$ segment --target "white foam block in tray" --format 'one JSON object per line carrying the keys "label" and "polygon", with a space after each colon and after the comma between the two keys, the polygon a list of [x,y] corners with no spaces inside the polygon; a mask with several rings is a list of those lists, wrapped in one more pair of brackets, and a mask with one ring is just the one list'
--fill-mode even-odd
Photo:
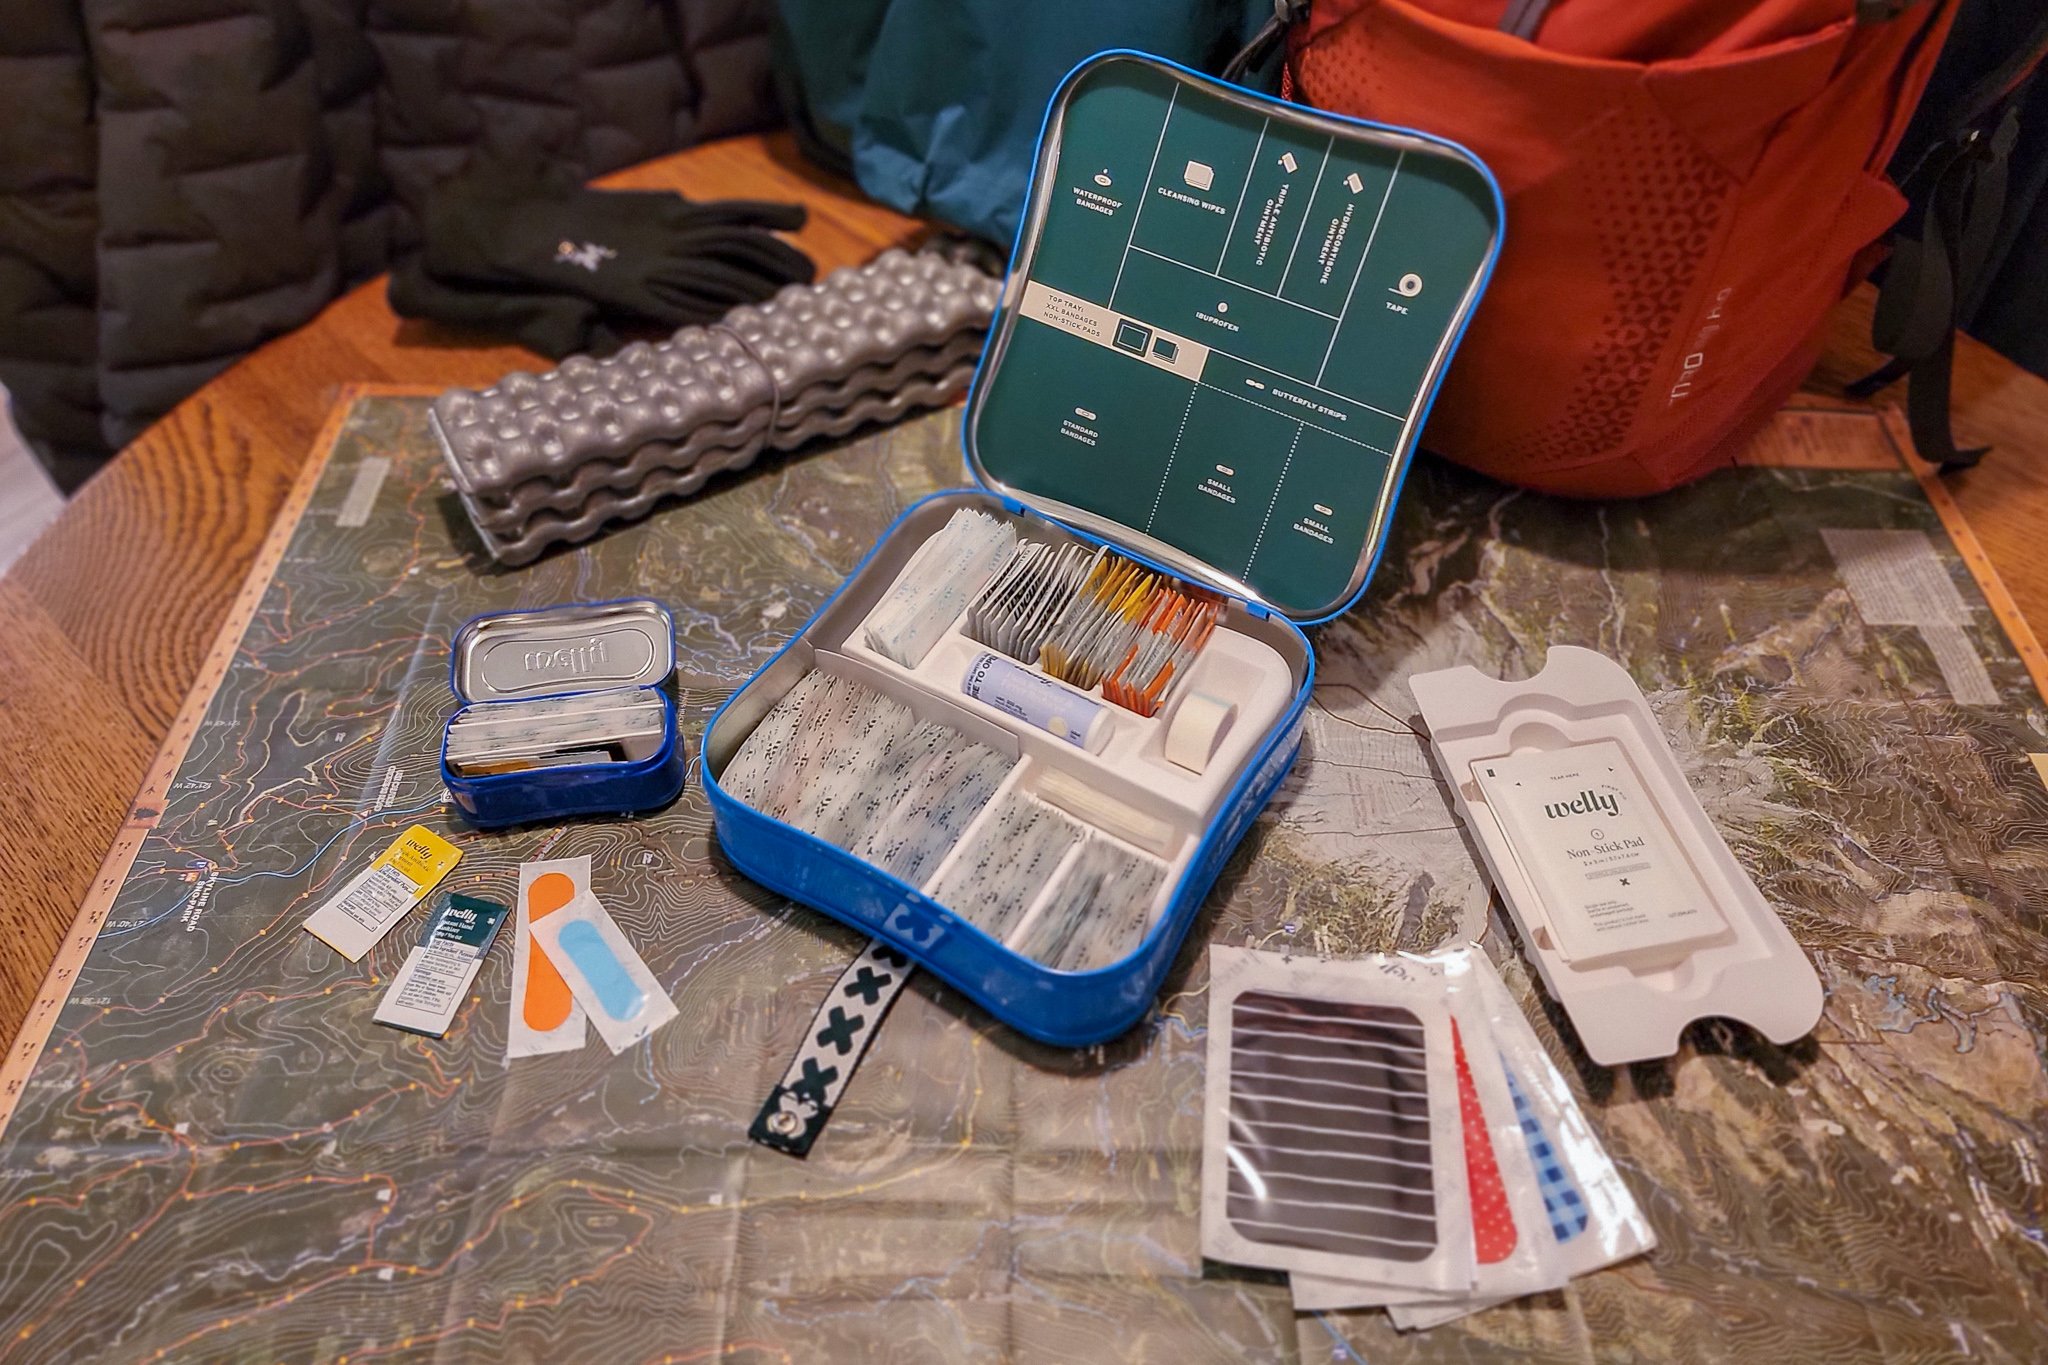
{"label": "white foam block in tray", "polygon": [[[1413,676],[1408,682],[1430,733],[1432,752],[1546,987],[1568,1012],[1591,1059],[1609,1066],[1673,1055],[1685,1026],[1699,1017],[1724,1016],[1746,1022],[1780,1045],[1801,1037],[1816,1025],[1824,1002],[1821,984],[1809,960],[1722,839],[1684,778],[1640,690],[1622,666],[1593,651],[1557,645],[1537,675],[1519,683],[1490,678],[1468,666]],[[1474,776],[1474,764],[1514,755],[1602,743],[1619,744],[1668,835],[1730,932],[1677,956],[1661,948],[1589,962],[1568,959],[1536,890]]]}

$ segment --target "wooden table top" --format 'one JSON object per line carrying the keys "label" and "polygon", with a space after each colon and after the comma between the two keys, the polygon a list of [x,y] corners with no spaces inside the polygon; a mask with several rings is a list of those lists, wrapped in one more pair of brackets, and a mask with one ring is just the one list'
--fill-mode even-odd
{"label": "wooden table top", "polygon": [[[516,368],[543,369],[550,363],[524,350],[393,316],[380,278],[337,300],[310,325],[266,345],[181,404],[92,480],[0,583],[0,934],[14,946],[0,957],[0,1040],[12,1036],[166,735],[342,385],[363,382],[481,386]],[[1951,479],[1955,498],[2030,623],[2048,618],[2048,400],[2048,384],[1972,341],[1959,350],[1954,392],[1958,439],[1998,447],[1982,467]],[[730,139],[666,157],[610,178],[615,187],[672,188],[696,198],[746,197],[804,201],[812,218],[796,239],[824,273],[917,237],[921,223],[861,200],[854,188],[803,163],[786,134]],[[1877,363],[1867,345],[1871,293],[1866,287],[1837,309],[1812,387],[1830,394]]]}

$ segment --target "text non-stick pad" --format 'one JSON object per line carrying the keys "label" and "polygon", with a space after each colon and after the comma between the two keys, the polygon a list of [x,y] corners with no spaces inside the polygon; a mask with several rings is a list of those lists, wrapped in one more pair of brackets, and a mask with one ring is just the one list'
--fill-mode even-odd
{"label": "text non-stick pad", "polygon": [[1218,946],[1211,950],[1212,987],[1204,1164],[1203,1253],[1225,1261],[1434,1289],[1469,1289],[1473,1263],[1457,1090],[1441,980],[1429,969],[1394,957],[1322,963]]}

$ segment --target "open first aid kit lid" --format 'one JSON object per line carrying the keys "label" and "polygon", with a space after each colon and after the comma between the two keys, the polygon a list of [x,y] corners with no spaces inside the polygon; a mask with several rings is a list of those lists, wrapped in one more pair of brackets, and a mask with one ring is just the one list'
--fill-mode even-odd
{"label": "open first aid kit lid", "polygon": [[1341,613],[1361,594],[1385,540],[1400,485],[1435,391],[1498,255],[1504,211],[1491,173],[1464,148],[1421,133],[1351,120],[1255,94],[1139,53],[1107,52],[1068,75],[1048,108],[1021,235],[972,395],[963,437],[971,474],[994,492],[1130,548],[1189,577],[1307,623]]}

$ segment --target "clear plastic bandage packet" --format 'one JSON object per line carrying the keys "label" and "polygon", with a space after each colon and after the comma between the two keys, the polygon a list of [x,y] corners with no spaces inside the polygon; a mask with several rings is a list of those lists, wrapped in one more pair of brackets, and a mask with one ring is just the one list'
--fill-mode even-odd
{"label": "clear plastic bandage packet", "polygon": [[1056,886],[1018,947],[1020,952],[1060,971],[1085,971],[1117,962],[1136,948],[1149,925],[1152,904],[1166,873],[1166,865],[1103,838],[1091,836]]}
{"label": "clear plastic bandage packet", "polygon": [[1066,816],[1023,793],[1014,790],[1005,796],[931,888],[932,897],[1000,942],[1006,940],[1069,851],[1085,837],[1082,827]]}
{"label": "clear plastic bandage packet", "polygon": [[761,720],[719,778],[726,790],[758,810],[847,850],[915,885],[921,885],[984,808],[1014,766],[1014,761],[937,721],[917,721],[909,708],[863,685],[812,670]]}
{"label": "clear plastic bandage packet", "polygon": [[935,726],[944,735],[939,746],[905,766],[887,789],[890,801],[853,849],[857,855],[914,886],[922,886],[990,800],[1015,765],[1011,759],[983,745],[970,742],[948,728]]}
{"label": "clear plastic bandage packet", "polygon": [[919,666],[935,643],[1005,565],[1017,547],[1016,527],[978,510],[962,508],[912,555],[890,589],[867,618],[863,635],[868,646],[899,664],[912,668]]}

